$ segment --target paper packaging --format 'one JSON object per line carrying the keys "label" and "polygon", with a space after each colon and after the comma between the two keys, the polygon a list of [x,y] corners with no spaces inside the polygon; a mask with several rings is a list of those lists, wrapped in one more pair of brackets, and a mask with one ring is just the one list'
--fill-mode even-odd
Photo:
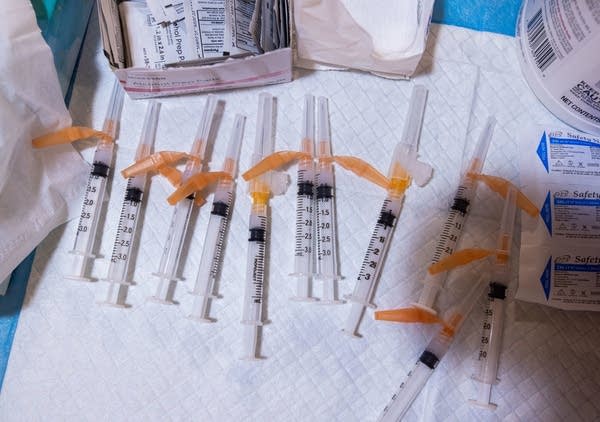
{"label": "paper packaging", "polygon": [[171,0],[146,0],[146,4],[160,23],[166,23],[175,22],[180,20],[184,18],[184,9],[183,2],[174,2]]}
{"label": "paper packaging", "polygon": [[[260,2],[263,15],[266,10],[276,16],[276,20],[262,19],[262,30],[273,34],[273,41],[290,42],[291,47],[281,48],[255,56],[229,60],[216,64],[191,66],[193,59],[221,56],[221,52],[213,48],[211,41],[224,39],[230,53],[257,52],[252,33],[260,32],[261,26],[256,19],[260,13],[250,13],[255,3],[251,0],[186,0],[177,4],[177,16],[167,16],[166,11],[175,11],[175,7],[160,8],[159,17],[154,17],[143,2],[107,0],[99,0],[100,27],[105,53],[128,94],[133,98],[144,98],[273,84],[291,81],[293,48],[297,54],[294,64],[311,69],[334,68],[354,68],[390,78],[408,78],[413,74],[425,49],[434,0],[420,0],[413,2],[397,2],[388,0],[378,3],[377,8],[362,1],[351,0],[311,1],[307,0]],[[223,15],[227,26],[232,29],[232,33],[221,34],[218,24]],[[187,63],[185,67],[172,67],[165,70],[164,65],[178,62]],[[293,36],[290,3],[294,8],[295,40]],[[193,42],[186,36],[193,32]],[[170,44],[171,50],[163,48],[164,44]],[[162,26],[161,22],[173,22]],[[335,21],[335,31],[331,30]]]}
{"label": "paper packaging", "polygon": [[[434,0],[405,1],[383,0],[376,2],[366,2],[362,0],[330,0],[326,1],[304,0],[293,1],[298,58],[297,64],[302,67],[317,68],[322,64],[339,66],[369,71],[383,77],[398,78],[408,78],[413,74],[425,49]],[[336,23],[333,31],[332,22]]]}
{"label": "paper packaging", "polygon": [[600,310],[600,138],[594,137],[568,129],[551,130],[540,127],[526,130],[521,138],[520,168],[523,191],[541,210],[539,218],[530,218],[523,212],[518,298],[568,310]]}
{"label": "paper packaging", "polygon": [[65,106],[51,52],[41,35],[35,19],[35,14],[29,1],[19,0],[7,3],[0,12],[0,17],[4,22],[0,29],[0,44],[2,81],[0,88],[0,186],[0,280],[4,280],[21,261],[57,226],[76,216],[79,210],[77,203],[89,167],[70,144],[35,152],[31,144],[33,138],[69,125],[71,119]]}
{"label": "paper packaging", "polygon": [[7,3],[0,9],[0,17],[4,22],[0,29],[0,73],[3,79],[0,88],[0,194],[0,280],[7,278],[13,270],[55,227],[76,216],[79,210],[78,203],[88,166],[70,144],[38,151],[32,149],[31,142],[33,138],[69,125],[72,121],[65,106],[51,52],[41,35],[31,3],[26,0],[16,0]]}
{"label": "paper packaging", "polygon": [[[119,2],[115,0],[100,0],[98,4],[101,36],[106,57],[129,96],[135,99],[202,92],[273,84],[292,81],[292,47],[282,48],[253,56],[241,58],[232,58],[219,63],[208,65],[195,65],[190,61],[200,57],[192,54],[194,48],[200,48],[202,57],[220,56],[220,53],[205,54],[205,50],[201,44],[209,37],[219,36],[214,34],[198,33],[196,25],[202,18],[202,7],[206,6],[207,14],[214,12],[216,1],[187,0],[183,2],[188,18],[178,21],[175,27],[166,28],[146,14],[132,17],[141,23],[130,30],[132,34],[139,36],[140,31],[155,31],[146,38],[150,40],[150,46],[131,45],[127,41],[127,26],[122,12],[134,14],[144,7],[144,3],[136,2]],[[228,22],[236,30],[232,39],[226,36],[224,42],[241,46],[248,45],[249,37],[238,26],[252,24],[246,15],[248,2],[243,0],[233,0],[225,4],[232,7],[229,16],[234,15],[233,22]],[[165,57],[163,43],[177,43],[181,43],[181,48],[176,48],[179,55]],[[180,36],[183,31],[195,31],[195,46],[185,44]],[[176,67],[164,68],[163,65],[170,62],[187,62],[185,67]],[[242,49],[229,48],[233,54],[252,49],[248,48]],[[291,21],[286,2],[279,2],[286,5],[283,10],[288,11],[286,20]],[[127,67],[132,60],[138,64],[132,67]],[[193,26],[185,20],[193,20]],[[215,19],[209,15],[206,20]],[[291,39],[290,33],[285,39]]]}

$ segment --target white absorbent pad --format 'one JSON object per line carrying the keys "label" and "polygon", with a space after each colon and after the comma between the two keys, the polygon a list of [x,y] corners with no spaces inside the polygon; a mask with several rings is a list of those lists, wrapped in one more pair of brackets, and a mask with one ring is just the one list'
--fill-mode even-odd
{"label": "white absorbent pad", "polygon": [[[417,360],[436,328],[375,322],[369,309],[361,326],[362,339],[351,339],[340,331],[349,311],[349,305],[325,306],[290,301],[297,282],[288,275],[293,269],[295,189],[273,199],[266,316],[272,322],[263,329],[262,352],[266,359],[257,362],[241,361],[243,327],[240,323],[246,271],[247,222],[250,206],[244,182],[240,178],[219,287],[222,298],[213,302],[210,313],[218,322],[206,325],[185,318],[194,298],[186,293],[195,280],[208,216],[208,206],[194,214],[182,275],[187,281],[179,284],[174,294],[179,305],[167,306],[146,302],[156,289],[156,271],[172,212],[164,199],[172,190],[165,180],[152,178],[135,265],[135,286],[129,289],[127,310],[98,306],[96,302],[105,298],[107,286],[100,283],[82,284],[62,279],[76,230],[75,221],[55,230],[38,248],[0,399],[0,420],[241,421],[374,421]],[[457,184],[463,156],[468,156],[488,115],[493,113],[499,122],[484,171],[518,181],[516,130],[527,123],[558,124],[528,90],[517,66],[515,39],[433,24],[428,48],[414,81],[428,86],[429,95],[419,149],[420,159],[434,166],[434,176],[426,188],[410,187],[374,299],[381,310],[416,302],[421,288],[420,281],[433,254],[437,236]],[[568,312],[514,300],[515,283],[509,290],[498,385],[494,386],[492,401],[499,405],[494,412],[469,405],[476,392],[471,376],[481,334],[483,296],[407,416],[407,420],[591,420],[599,417],[600,369],[600,314]],[[211,169],[220,169],[236,112],[248,115],[240,168],[248,169],[254,141],[258,93],[265,89],[277,98],[276,148],[297,150],[300,140],[303,98],[306,92],[329,97],[334,154],[361,156],[385,172],[394,146],[402,132],[413,82],[387,80],[363,73],[298,71],[290,84],[218,93],[226,108],[211,156]],[[337,168],[337,204],[342,293],[351,293],[385,192]],[[112,84],[93,23],[86,43],[71,107],[76,123],[99,125]],[[188,151],[205,102],[205,95],[163,99],[155,149]],[[494,247],[502,201],[482,186],[463,236],[462,247]],[[125,100],[116,166],[119,171],[132,161],[147,103]],[[125,183],[121,177],[114,177],[100,248],[104,255],[111,253]],[[453,275],[441,301],[450,300],[477,277],[482,265]],[[96,260],[94,275],[105,277],[108,261]],[[313,290],[320,296],[321,284],[316,282]],[[290,171],[294,187],[295,170]]]}

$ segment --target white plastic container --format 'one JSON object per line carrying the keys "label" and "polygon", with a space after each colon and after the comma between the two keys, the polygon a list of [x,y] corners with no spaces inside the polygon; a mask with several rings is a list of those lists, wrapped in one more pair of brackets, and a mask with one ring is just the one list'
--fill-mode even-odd
{"label": "white plastic container", "polygon": [[523,73],[530,87],[543,104],[557,117],[573,127],[589,133],[600,134],[600,0],[524,0],[518,21],[517,34],[521,49],[521,65]]}

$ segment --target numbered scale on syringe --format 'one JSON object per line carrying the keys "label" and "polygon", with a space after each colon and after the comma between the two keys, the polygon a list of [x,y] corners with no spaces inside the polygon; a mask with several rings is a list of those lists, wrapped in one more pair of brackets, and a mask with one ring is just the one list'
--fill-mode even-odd
{"label": "numbered scale on syringe", "polygon": [[318,248],[317,252],[318,258],[318,273],[321,278],[335,279],[339,278],[337,267],[337,263],[335,237],[335,220],[333,181],[328,179],[333,177],[332,172],[317,173],[317,187],[316,191],[317,207],[317,242]]}
{"label": "numbered scale on syringe", "polygon": [[244,304],[243,318],[242,323],[250,325],[262,325],[263,301],[265,270],[266,242],[267,232],[267,216],[261,213],[257,214],[252,213],[250,217],[250,222],[248,254],[247,280],[251,280],[251,289],[247,289]]}
{"label": "numbered scale on syringe", "polygon": [[[474,195],[473,180],[469,177],[465,177],[459,187],[454,198],[436,245],[431,263],[432,265],[453,254],[458,243],[467,218],[471,199]],[[447,277],[447,272],[441,272],[437,274],[430,274],[428,271],[423,281],[424,285],[418,301],[414,305],[427,311],[432,313],[436,312],[433,306],[437,296]]]}
{"label": "numbered scale on syringe", "polygon": [[233,201],[233,193],[234,185],[232,181],[228,180],[222,180],[219,183],[214,195],[211,213],[204,242],[204,246],[194,288],[190,293],[195,296],[194,303],[189,318],[204,322],[214,322],[214,319],[209,318],[208,311],[209,301],[218,297],[215,293],[215,283],[219,273],[223,257],[223,249]]}
{"label": "numbered scale on syringe", "polygon": [[266,323],[263,319],[263,313],[266,245],[268,233],[267,232],[267,211],[266,206],[262,205],[259,210],[253,209],[250,218],[250,223],[247,268],[246,286],[244,298],[244,306],[242,318],[242,324],[246,325],[244,336],[244,345],[245,349],[243,359],[253,360],[260,359],[259,352],[259,341],[261,329],[260,327]]}
{"label": "numbered scale on syringe", "polygon": [[131,284],[126,281],[126,272],[137,224],[140,210],[142,203],[143,189],[146,177],[144,176],[138,176],[128,180],[125,197],[120,214],[117,233],[111,257],[111,263],[107,280],[122,284]]}
{"label": "numbered scale on syringe", "polygon": [[[197,284],[201,285],[205,289],[200,289],[201,293],[206,291],[205,285],[212,285],[218,274],[223,255],[224,242],[228,224],[228,220],[233,200],[233,193],[230,191],[221,191],[217,190],[214,197],[209,224],[205,241],[205,247],[201,259],[201,268],[204,268],[203,263],[210,261],[209,272],[199,272]],[[226,183],[232,184],[228,180]]]}
{"label": "numbered scale on syringe", "polygon": [[[422,388],[427,382],[435,369],[420,360],[419,360],[408,374],[406,379],[402,382],[398,389],[391,398],[390,402],[386,405],[377,421],[378,422],[394,422],[402,420],[412,403],[420,393]],[[422,356],[428,356],[426,351]]]}
{"label": "numbered scale on syringe", "polygon": [[389,198],[384,200],[377,222],[369,243],[358,277],[358,281],[353,295],[354,301],[361,303],[366,306],[373,306],[371,302],[375,285],[381,271],[384,258],[388,248],[396,221],[402,207],[403,197],[393,199]]}
{"label": "numbered scale on syringe", "polygon": [[[483,383],[492,384],[496,382],[502,332],[503,328],[505,299],[504,299],[506,287],[497,283],[491,283],[490,288],[492,293],[488,294],[486,306],[484,312],[484,316],[477,363],[478,367],[473,377]],[[493,293],[496,293],[497,298]]]}
{"label": "numbered scale on syringe", "polygon": [[314,186],[313,182],[314,178],[314,171],[308,168],[298,170],[296,220],[295,253],[296,266],[296,270],[304,271],[305,273],[296,275],[301,275],[308,276],[312,275],[312,261],[314,242],[313,236],[314,212],[313,206],[314,202]]}
{"label": "numbered scale on syringe", "polygon": [[467,216],[467,212],[469,205],[466,192],[471,186],[461,185],[458,190],[446,220],[442,228],[442,231],[434,252],[432,263],[436,263],[442,259],[450,255],[454,252]]}
{"label": "numbered scale on syringe", "polygon": [[[89,258],[93,258],[92,249],[94,240],[89,236],[95,236],[96,227],[98,223],[99,216],[103,201],[110,169],[109,165],[101,161],[95,160],[87,183],[75,241],[74,247],[71,253],[84,256]],[[94,158],[98,155],[108,155],[106,162],[110,162],[112,154],[112,146],[109,151],[97,151]]]}

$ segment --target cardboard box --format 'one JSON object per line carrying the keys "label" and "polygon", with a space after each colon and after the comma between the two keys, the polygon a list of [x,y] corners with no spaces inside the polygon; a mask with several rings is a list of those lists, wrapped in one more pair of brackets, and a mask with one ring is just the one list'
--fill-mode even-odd
{"label": "cardboard box", "polygon": [[[156,69],[125,67],[128,47],[123,36],[124,32],[117,0],[100,0],[98,3],[101,35],[104,51],[115,73],[128,95],[134,99],[207,92],[228,89],[268,85],[292,81],[292,48],[288,47],[275,50],[258,55],[241,58],[231,58],[217,64]],[[288,15],[290,33],[292,20]]]}

